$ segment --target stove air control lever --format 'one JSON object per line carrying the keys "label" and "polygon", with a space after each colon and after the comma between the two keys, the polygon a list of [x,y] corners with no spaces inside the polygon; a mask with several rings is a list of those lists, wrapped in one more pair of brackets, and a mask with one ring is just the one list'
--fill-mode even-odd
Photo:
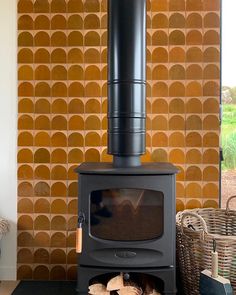
{"label": "stove air control lever", "polygon": [[124,280],[127,281],[130,279],[130,274],[128,273],[124,273],[123,276]]}
{"label": "stove air control lever", "polygon": [[82,228],[85,221],[85,214],[83,212],[79,212],[78,219],[78,227],[76,233],[76,253],[82,253]]}

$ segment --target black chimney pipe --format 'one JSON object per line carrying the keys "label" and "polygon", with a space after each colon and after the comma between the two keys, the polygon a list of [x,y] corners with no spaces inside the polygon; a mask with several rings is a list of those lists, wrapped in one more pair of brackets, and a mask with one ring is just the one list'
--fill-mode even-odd
{"label": "black chimney pipe", "polygon": [[129,167],[141,165],[139,156],[145,153],[146,98],[146,0],[108,0],[108,153],[113,155],[113,165],[116,167]]}

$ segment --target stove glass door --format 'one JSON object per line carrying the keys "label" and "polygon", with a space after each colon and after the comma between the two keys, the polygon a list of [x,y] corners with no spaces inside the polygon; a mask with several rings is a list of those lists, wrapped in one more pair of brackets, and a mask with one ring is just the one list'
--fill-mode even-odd
{"label": "stove glass door", "polygon": [[93,191],[90,196],[90,234],[95,237],[101,239],[117,241],[140,241],[156,239],[162,236],[163,232],[164,204],[164,194],[160,191],[126,188],[124,189],[110,189],[97,191]]}

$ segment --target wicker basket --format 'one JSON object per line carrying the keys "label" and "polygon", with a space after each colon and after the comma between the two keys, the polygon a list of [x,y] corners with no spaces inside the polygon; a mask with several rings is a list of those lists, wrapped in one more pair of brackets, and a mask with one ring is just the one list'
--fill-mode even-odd
{"label": "wicker basket", "polygon": [[177,237],[177,254],[185,295],[199,295],[199,282],[200,272],[205,269],[211,270],[211,253],[213,249],[213,240],[216,240],[217,250],[219,257],[219,274],[230,280],[235,294],[236,290],[236,210],[229,210],[229,202],[236,196],[233,196],[227,200],[226,209],[215,209],[211,208],[186,210],[178,213],[176,217]]}

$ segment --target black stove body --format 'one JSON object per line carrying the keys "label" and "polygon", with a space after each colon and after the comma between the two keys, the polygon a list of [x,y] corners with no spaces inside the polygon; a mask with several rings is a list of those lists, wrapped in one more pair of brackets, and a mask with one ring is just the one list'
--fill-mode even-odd
{"label": "black stove body", "polygon": [[[84,163],[78,168],[79,178],[79,211],[85,214],[85,222],[83,226],[83,245],[82,252],[79,258],[78,281],[78,288],[79,294],[87,294],[89,282],[92,278],[105,273],[124,272],[137,272],[154,275],[163,281],[164,294],[175,294],[175,175],[177,170],[173,165],[166,163],[145,164],[139,167],[125,168],[114,168],[110,163]],[[102,203],[107,208],[107,212],[97,212],[97,204]]]}
{"label": "black stove body", "polygon": [[140,156],[145,153],[145,135],[146,113],[145,109],[146,83],[146,0],[108,0],[108,153],[113,155],[113,163],[83,163],[76,171],[79,175],[79,217],[83,216],[84,222],[79,221],[83,236],[82,252],[79,256],[78,279],[78,294],[88,294],[88,288],[90,280],[100,275],[123,272],[149,274],[160,280],[163,294],[176,294],[175,281],[175,177],[177,170],[171,163],[148,163],[141,165]]}

